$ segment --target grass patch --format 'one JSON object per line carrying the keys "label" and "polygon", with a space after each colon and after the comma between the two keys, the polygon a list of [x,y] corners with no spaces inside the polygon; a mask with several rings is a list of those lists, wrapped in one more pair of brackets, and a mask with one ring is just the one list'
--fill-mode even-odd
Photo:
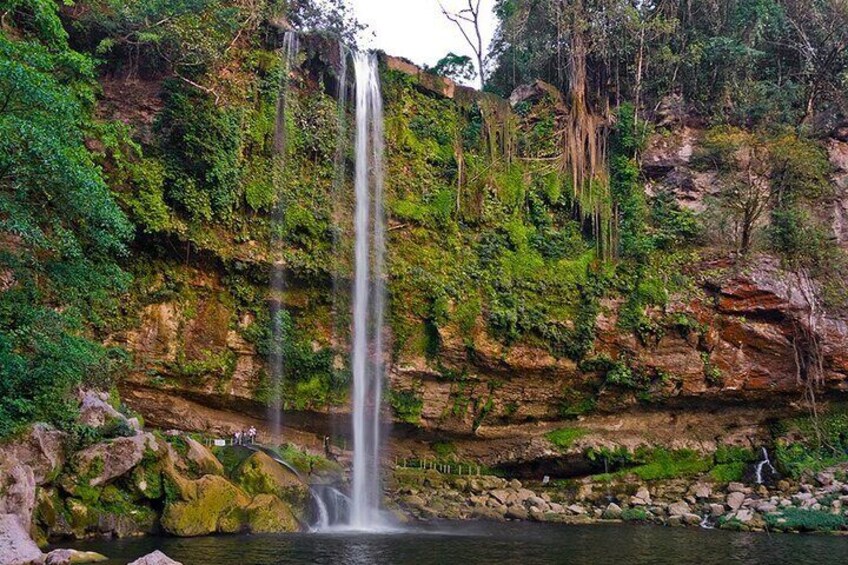
{"label": "grass patch", "polygon": [[641,507],[635,507],[633,508],[628,508],[623,510],[621,514],[621,519],[624,521],[646,521],[650,519],[648,512],[645,508]]}
{"label": "grass patch", "polygon": [[728,483],[741,481],[747,467],[747,463],[741,462],[734,462],[732,463],[725,463],[716,465],[713,469],[711,469],[709,474],[712,479],[719,483]]}
{"label": "grass patch", "polygon": [[843,515],[832,514],[819,510],[808,510],[790,507],[784,509],[777,513],[772,513],[765,516],[766,523],[772,528],[776,529],[809,532],[823,532],[834,531],[848,527],[848,519]]}
{"label": "grass patch", "polygon": [[692,476],[707,472],[712,465],[710,460],[693,450],[685,449],[674,451],[662,449],[656,449],[644,458],[646,463],[629,470],[642,480],[656,480]]}
{"label": "grass patch", "polygon": [[579,428],[561,428],[547,433],[545,437],[555,446],[560,449],[568,449],[578,439],[586,435],[589,431]]}

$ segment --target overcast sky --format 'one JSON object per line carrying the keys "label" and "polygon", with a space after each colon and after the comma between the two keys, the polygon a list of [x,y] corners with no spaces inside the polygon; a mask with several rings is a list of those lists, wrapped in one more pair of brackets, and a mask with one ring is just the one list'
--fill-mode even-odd
{"label": "overcast sky", "polygon": [[[445,18],[440,9],[438,0],[348,0],[359,20],[369,26],[369,31],[376,35],[372,38],[371,33],[366,33],[366,46],[383,50],[390,55],[402,56],[420,65],[434,65],[449,52],[470,56],[474,60],[473,52],[456,26]],[[494,32],[496,24],[492,11],[495,0],[482,0],[481,7],[483,14],[482,28],[486,52]],[[467,0],[442,0],[447,10],[458,11],[467,5]]]}

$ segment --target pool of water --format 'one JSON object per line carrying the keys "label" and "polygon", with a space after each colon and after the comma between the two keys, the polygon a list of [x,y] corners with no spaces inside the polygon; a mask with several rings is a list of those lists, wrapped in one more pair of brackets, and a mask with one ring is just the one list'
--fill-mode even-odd
{"label": "pool of water", "polygon": [[778,565],[805,562],[823,564],[848,562],[848,537],[754,533],[735,533],[713,530],[683,529],[628,525],[567,526],[523,523],[448,523],[391,533],[369,534],[347,532],[310,534],[224,536],[199,538],[143,538],[124,540],[94,540],[62,546],[97,551],[111,558],[107,564],[124,564],[158,548],[185,565],[269,565],[302,563],[325,564],[402,565],[553,564],[710,564],[729,563]]}

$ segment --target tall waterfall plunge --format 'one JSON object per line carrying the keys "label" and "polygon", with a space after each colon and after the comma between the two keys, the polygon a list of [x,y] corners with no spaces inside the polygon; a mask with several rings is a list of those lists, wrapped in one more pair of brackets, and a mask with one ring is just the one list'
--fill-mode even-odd
{"label": "tall waterfall plunge", "polygon": [[[380,452],[382,383],[384,370],[384,311],[385,303],[384,260],[386,243],[383,204],[383,109],[377,58],[374,54],[352,52],[340,46],[338,143],[333,186],[334,216],[338,222],[346,215],[345,200],[341,193],[345,186],[347,80],[347,61],[352,59],[355,76],[355,208],[353,222],[355,235],[354,256],[355,264],[353,294],[342,297],[346,287],[335,275],[333,285],[333,311],[338,316],[340,307],[351,297],[353,302],[352,338],[350,362],[353,375],[352,405],[353,449],[353,474],[350,499],[332,488],[314,488],[319,519],[314,528],[318,531],[341,525],[354,530],[374,530],[381,526]],[[281,434],[282,390],[285,367],[283,340],[287,339],[282,323],[284,315],[282,296],[285,286],[283,265],[274,265],[271,279],[273,295],[272,312],[274,345],[270,358],[270,371],[273,394],[269,414],[275,437]],[[276,172],[281,172],[286,165],[288,100],[290,77],[300,45],[295,32],[285,36],[282,52],[284,67],[277,106],[277,118],[274,142]],[[344,257],[343,241],[338,235],[333,242],[337,259]],[[285,203],[281,201],[277,214],[280,222],[285,214]]]}
{"label": "tall waterfall plunge", "polygon": [[384,358],[383,328],[385,299],[384,266],[385,244],[385,227],[383,213],[383,112],[377,56],[366,53],[353,53],[356,83],[355,236],[355,272],[353,306],[353,344],[351,362],[353,373],[353,413],[354,455],[352,497],[349,526],[355,529],[372,529],[380,525],[380,420]]}
{"label": "tall waterfall plunge", "polygon": [[[271,307],[272,333],[273,339],[269,360],[269,368],[271,387],[271,401],[269,407],[269,417],[274,438],[279,438],[282,432],[282,414],[283,406],[282,391],[285,367],[283,340],[288,338],[284,334],[283,319],[285,314],[283,300],[283,293],[285,289],[285,270],[282,263],[276,263],[272,266],[271,281],[272,298]],[[299,36],[293,32],[288,32],[284,37],[282,56],[283,68],[278,95],[274,141],[274,181],[276,186],[285,168],[288,146],[287,117],[287,110],[291,76],[300,48]],[[284,203],[280,202],[275,211],[276,221],[281,223],[284,215]],[[281,239],[274,242],[280,248],[283,244]]]}

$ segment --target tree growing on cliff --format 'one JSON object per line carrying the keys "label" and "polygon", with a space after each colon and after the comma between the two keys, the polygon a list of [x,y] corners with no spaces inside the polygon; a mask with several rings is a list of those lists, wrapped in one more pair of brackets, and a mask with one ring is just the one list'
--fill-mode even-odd
{"label": "tree growing on cliff", "polygon": [[484,62],[485,56],[481,27],[481,0],[467,0],[467,7],[455,12],[448,11],[440,1],[439,4],[443,14],[450,21],[454,23],[474,53],[476,58],[481,91],[486,85],[486,75]]}
{"label": "tree growing on cliff", "polygon": [[443,76],[459,82],[472,80],[478,75],[470,57],[458,55],[451,52],[437,62],[435,66],[426,70],[441,76]]}

